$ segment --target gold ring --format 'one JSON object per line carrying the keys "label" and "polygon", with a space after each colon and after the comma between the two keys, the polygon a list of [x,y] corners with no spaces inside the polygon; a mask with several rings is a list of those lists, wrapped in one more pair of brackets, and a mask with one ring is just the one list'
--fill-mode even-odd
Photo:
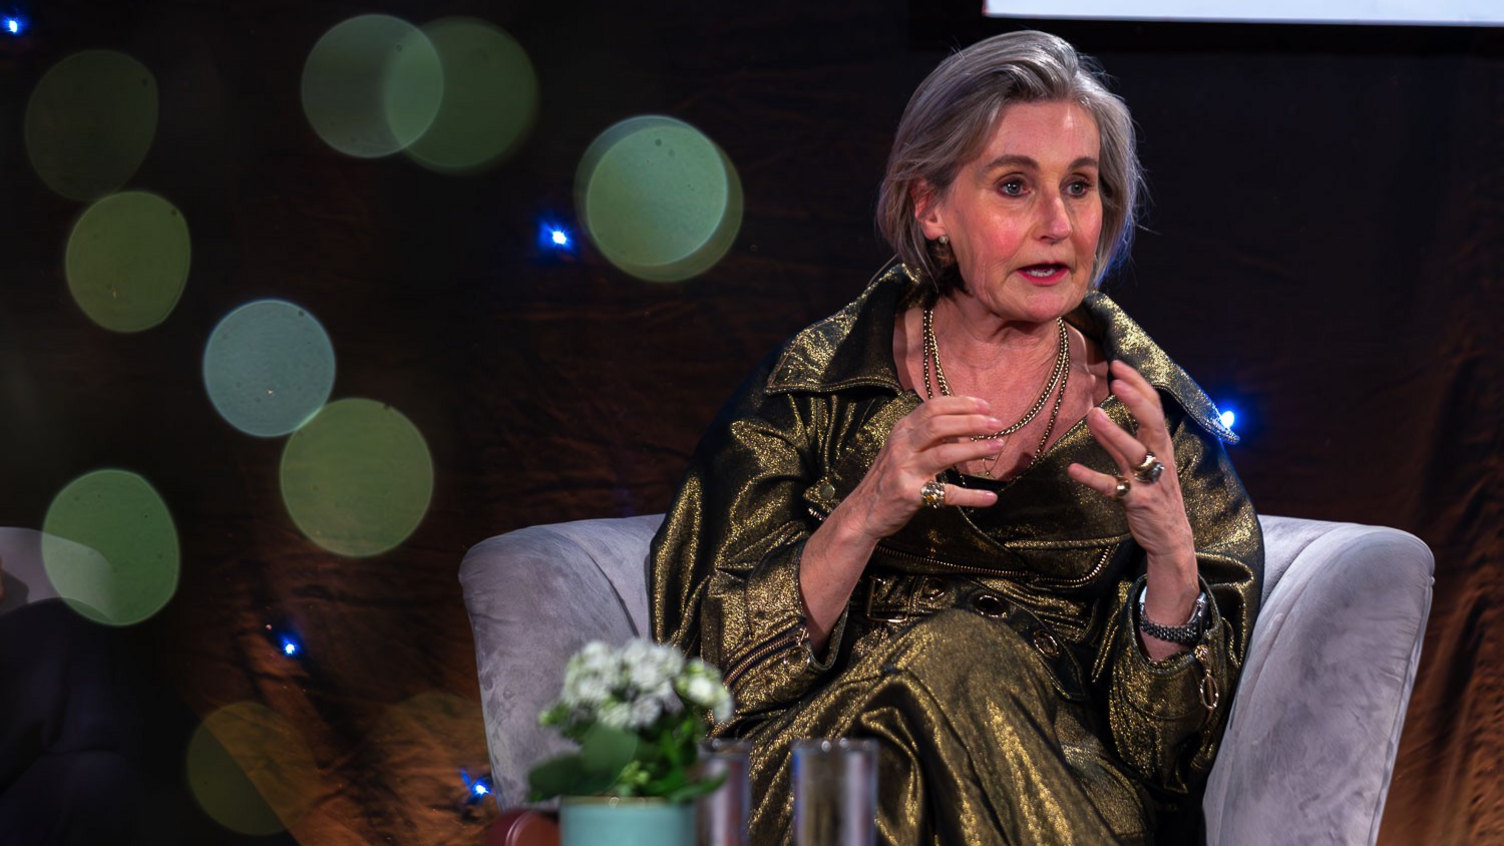
{"label": "gold ring", "polygon": [[1112,501],[1119,502],[1124,500],[1131,488],[1131,485],[1127,478],[1122,476],[1116,476],[1117,483],[1114,492],[1109,497]]}
{"label": "gold ring", "polygon": [[1154,453],[1146,451],[1146,455],[1143,461],[1131,468],[1134,476],[1137,480],[1147,483],[1156,483],[1160,478],[1165,468],[1164,464],[1158,461]]}
{"label": "gold ring", "polygon": [[940,481],[929,481],[921,487],[921,501],[925,507],[934,508],[942,508],[945,503],[945,487]]}

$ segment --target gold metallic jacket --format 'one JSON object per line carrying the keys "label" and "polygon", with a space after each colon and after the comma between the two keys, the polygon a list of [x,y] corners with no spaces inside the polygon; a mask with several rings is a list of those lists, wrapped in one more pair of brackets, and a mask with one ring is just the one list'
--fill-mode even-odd
{"label": "gold metallic jacket", "polygon": [[[960,607],[1004,621],[1038,652],[1057,696],[1079,711],[1079,723],[1099,736],[1107,765],[1137,781],[1138,812],[1151,828],[1155,811],[1187,798],[1198,804],[1200,786],[1214,757],[1260,598],[1264,547],[1255,513],[1220,443],[1236,441],[1203,391],[1105,295],[1092,294],[1066,319],[1099,344],[1108,359],[1125,359],[1162,392],[1205,592],[1212,598],[1207,632],[1196,649],[1155,664],[1143,656],[1133,616],[1145,564],[1119,506],[1064,475],[1071,460],[1115,474],[1111,459],[1079,421],[1029,469],[1002,487],[998,505],[987,509],[921,509],[904,530],[880,543],[848,608],[834,628],[824,657],[807,650],[798,575],[802,544],[865,474],[896,422],[922,402],[899,384],[891,346],[895,315],[918,300],[904,267],[895,264],[845,309],[795,335],[744,383],[701,442],[651,552],[649,579],[653,634],[722,668],[736,701],[736,717],[718,732],[756,735],[764,723],[790,724],[798,711],[827,706],[821,692],[855,665],[871,632],[902,628],[946,608]],[[1101,405],[1119,425],[1134,426],[1124,406],[1111,396]],[[824,719],[823,729],[857,730],[848,717]],[[963,685],[944,708],[966,709],[968,694]],[[1037,831],[1017,836],[1051,843]],[[776,807],[764,815],[787,821]]]}

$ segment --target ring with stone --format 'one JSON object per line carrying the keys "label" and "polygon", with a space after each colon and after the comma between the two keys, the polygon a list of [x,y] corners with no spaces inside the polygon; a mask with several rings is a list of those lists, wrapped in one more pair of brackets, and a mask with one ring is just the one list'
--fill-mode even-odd
{"label": "ring with stone", "polygon": [[1165,467],[1163,463],[1157,460],[1153,452],[1147,452],[1144,460],[1132,468],[1133,476],[1140,481],[1152,484],[1157,482],[1163,474]]}
{"label": "ring with stone", "polygon": [[942,508],[945,503],[945,487],[940,481],[929,481],[921,487],[921,499],[924,506],[931,508]]}

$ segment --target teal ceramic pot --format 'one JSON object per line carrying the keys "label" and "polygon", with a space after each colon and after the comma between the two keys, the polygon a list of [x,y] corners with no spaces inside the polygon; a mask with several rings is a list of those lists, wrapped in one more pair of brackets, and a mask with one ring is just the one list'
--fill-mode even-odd
{"label": "teal ceramic pot", "polygon": [[693,802],[673,803],[651,798],[565,797],[560,806],[561,846],[695,846],[695,806]]}

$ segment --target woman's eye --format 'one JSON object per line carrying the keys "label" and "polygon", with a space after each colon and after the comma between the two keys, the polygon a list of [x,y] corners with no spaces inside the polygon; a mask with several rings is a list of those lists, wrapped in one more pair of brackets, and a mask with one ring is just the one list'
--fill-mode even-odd
{"label": "woman's eye", "polygon": [[1025,186],[1022,180],[1010,179],[1002,182],[999,186],[999,191],[1005,195],[1010,196],[1019,196],[1025,193]]}
{"label": "woman's eye", "polygon": [[1091,183],[1086,180],[1078,180],[1068,184],[1066,190],[1070,196],[1079,198],[1088,195],[1092,187]]}

